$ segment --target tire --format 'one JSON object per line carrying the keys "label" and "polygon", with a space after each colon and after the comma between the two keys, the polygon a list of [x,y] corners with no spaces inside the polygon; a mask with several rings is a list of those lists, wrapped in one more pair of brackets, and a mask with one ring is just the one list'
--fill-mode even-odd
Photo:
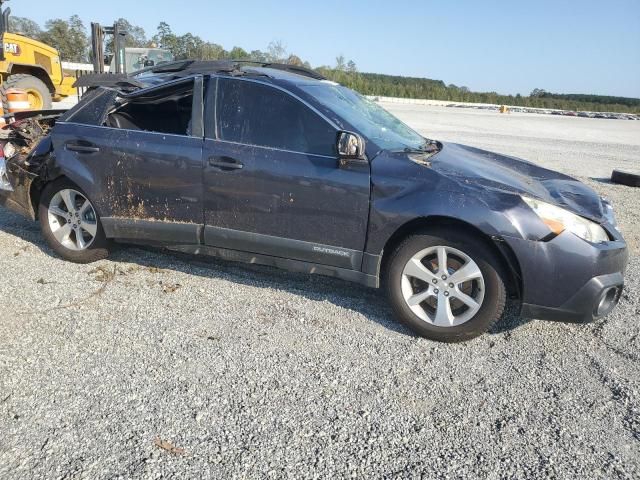
{"label": "tire", "polygon": [[[11,76],[0,86],[0,92],[5,112],[9,111],[6,95],[6,91],[12,88],[26,91],[29,95],[30,101],[33,110],[44,109],[52,109],[52,96],[50,91],[46,84],[41,80],[34,76],[26,74],[16,74]],[[39,95],[41,106],[32,104],[32,100],[35,95]]]}
{"label": "tire", "polygon": [[640,187],[640,172],[635,173],[617,170],[613,170],[611,178],[612,182],[628,186],[635,187]]}
{"label": "tire", "polygon": [[[65,178],[48,184],[41,194],[38,209],[38,215],[43,235],[48,245],[63,259],[76,263],[85,264],[98,261],[108,257],[110,243],[106,237],[98,215],[91,202],[81,189]],[[70,203],[74,205],[71,209],[66,206]],[[73,212],[78,213],[76,217]]]}
{"label": "tire", "polygon": [[[395,317],[421,336],[432,340],[450,343],[469,340],[483,334],[503,316],[506,300],[506,291],[500,259],[484,242],[469,235],[455,230],[441,228],[414,234],[408,237],[391,253],[384,272],[384,283]],[[447,263],[446,273],[440,270],[439,256],[442,250],[446,253]],[[473,279],[457,284],[456,279],[465,278],[468,272]],[[410,308],[408,301],[415,303]],[[455,282],[452,289],[450,279]],[[453,277],[460,270],[460,276]],[[469,267],[464,272],[461,267]],[[445,309],[448,301],[449,309]],[[418,274],[420,278],[411,275]]]}

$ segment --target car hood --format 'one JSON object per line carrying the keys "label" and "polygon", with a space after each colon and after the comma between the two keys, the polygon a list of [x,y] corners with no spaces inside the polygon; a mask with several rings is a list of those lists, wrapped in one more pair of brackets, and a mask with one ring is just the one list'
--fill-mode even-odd
{"label": "car hood", "polygon": [[594,190],[572,177],[541,167],[521,159],[459,144],[443,143],[440,152],[429,159],[430,167],[438,173],[469,188],[477,188],[488,189],[528,196],[563,207],[577,214],[599,222],[604,221],[604,213],[601,198]]}

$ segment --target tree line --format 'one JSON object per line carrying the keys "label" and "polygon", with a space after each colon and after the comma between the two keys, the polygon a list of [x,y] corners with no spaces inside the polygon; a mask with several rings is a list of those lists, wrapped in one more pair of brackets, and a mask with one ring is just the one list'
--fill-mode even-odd
{"label": "tree line", "polygon": [[330,79],[366,95],[408,98],[430,99],[457,102],[481,103],[516,106],[577,111],[640,113],[640,99],[594,95],[572,94],[558,94],[550,93],[540,89],[535,89],[529,96],[515,95],[502,95],[495,92],[472,92],[466,87],[452,84],[446,85],[442,80],[437,80],[369,73],[350,72],[333,68],[321,67],[316,69]]}
{"label": "tree line", "polygon": [[[502,95],[495,92],[472,92],[469,88],[431,79],[359,72],[356,63],[340,55],[333,66],[320,66],[314,69],[332,80],[367,95],[440,100],[456,102],[485,103],[554,109],[636,113],[640,113],[640,99],[584,94],[556,94],[537,88],[527,96],[519,95]],[[120,28],[128,33],[125,47],[160,47],[170,50],[176,59],[222,60],[227,59],[285,63],[312,68],[309,63],[290,51],[279,41],[272,41],[265,50],[246,50],[236,45],[228,50],[221,45],[204,39],[190,33],[176,34],[167,22],[161,22],[152,36],[148,37],[144,29],[121,17],[117,22]],[[86,27],[78,15],[74,15],[67,19],[49,19],[42,28],[35,22],[25,17],[12,17],[10,24],[11,30],[41,41],[59,50],[62,60],[72,62],[90,62],[90,39]],[[107,54],[113,49],[109,41],[106,46]]]}
{"label": "tree line", "polygon": [[[132,24],[123,17],[116,21],[120,30],[129,33],[125,38],[125,47],[159,47],[167,49],[178,59],[219,60],[229,59],[287,63],[311,68],[310,64],[302,60],[296,55],[288,52],[282,42],[276,41],[271,42],[265,51],[257,50],[247,51],[237,46],[227,50],[217,43],[210,42],[190,33],[179,35],[173,32],[169,24],[161,22],[158,26],[155,34],[148,38],[143,28]],[[47,20],[42,29],[34,20],[22,17],[11,17],[10,30],[15,33],[20,33],[50,45],[58,50],[63,61],[82,63],[91,61],[91,52],[90,35],[82,20],[76,14],[66,20],[62,19]],[[113,49],[112,39],[108,38],[105,46],[106,54],[112,53]]]}

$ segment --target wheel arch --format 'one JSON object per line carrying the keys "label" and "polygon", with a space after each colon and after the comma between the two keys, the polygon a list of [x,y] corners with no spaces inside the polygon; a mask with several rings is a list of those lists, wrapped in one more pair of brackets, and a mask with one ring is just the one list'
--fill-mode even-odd
{"label": "wheel arch", "polygon": [[73,182],[73,181],[63,174],[59,173],[55,176],[44,178],[37,177],[31,184],[29,194],[32,207],[34,212],[37,212],[41,197],[42,193],[47,186],[52,183],[57,181],[66,180]]}
{"label": "wheel arch", "polygon": [[9,64],[8,72],[8,76],[21,74],[26,75],[30,75],[35,77],[42,81],[47,87],[52,96],[55,95],[55,87],[48,72],[40,66],[16,63]]}
{"label": "wheel arch", "polygon": [[506,242],[497,236],[488,235],[479,228],[472,224],[457,218],[437,215],[415,218],[403,224],[387,239],[382,252],[379,271],[382,278],[391,254],[400,243],[409,236],[418,232],[427,232],[442,228],[453,228],[467,232],[484,243],[500,260],[502,269],[507,277],[505,282],[509,296],[522,299],[522,276],[519,262],[515,254]]}

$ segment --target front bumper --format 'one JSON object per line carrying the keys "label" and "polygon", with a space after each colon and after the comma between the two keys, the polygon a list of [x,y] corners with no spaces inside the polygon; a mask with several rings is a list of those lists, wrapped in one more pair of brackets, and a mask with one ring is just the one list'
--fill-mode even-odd
{"label": "front bumper", "polygon": [[591,244],[568,232],[564,232],[549,242],[533,241],[506,237],[505,240],[512,250],[518,260],[521,274],[522,300],[521,316],[531,318],[586,323],[606,316],[616,305],[621,295],[624,285],[624,274],[628,260],[628,253],[626,244],[619,232],[607,224],[606,228],[613,238],[610,242],[599,244]]}
{"label": "front bumper", "polygon": [[569,300],[559,307],[552,307],[522,303],[521,316],[529,318],[579,323],[588,323],[608,315],[618,303],[624,287],[624,278],[622,272],[594,277],[581,288]]}

